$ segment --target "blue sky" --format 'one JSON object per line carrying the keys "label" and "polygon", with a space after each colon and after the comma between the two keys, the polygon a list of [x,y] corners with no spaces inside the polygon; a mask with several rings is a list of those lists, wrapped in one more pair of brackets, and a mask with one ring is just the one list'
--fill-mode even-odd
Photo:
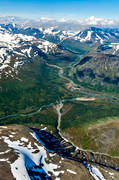
{"label": "blue sky", "polygon": [[1,0],[0,3],[0,15],[8,15],[27,16],[31,18],[41,17],[43,16],[55,18],[63,18],[73,19],[86,18],[92,16],[103,18],[115,19],[119,19],[119,0],[41,0]]}

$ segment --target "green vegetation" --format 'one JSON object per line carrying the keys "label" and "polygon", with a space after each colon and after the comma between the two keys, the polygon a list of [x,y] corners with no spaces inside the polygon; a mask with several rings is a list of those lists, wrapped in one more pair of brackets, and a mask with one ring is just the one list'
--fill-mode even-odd
{"label": "green vegetation", "polygon": [[[53,102],[55,102],[60,98],[68,97],[72,97],[74,93],[70,93],[65,87],[65,85],[66,81],[59,78],[57,71],[57,69],[51,68],[46,65],[43,60],[37,57],[29,64],[24,65],[24,67],[20,70],[19,77],[18,75],[19,80],[11,79],[5,79],[5,78],[0,81],[0,88],[1,86],[0,95],[0,116],[2,117],[10,114],[23,113],[27,113],[36,111],[43,105],[49,104]],[[20,121],[22,124],[21,120]]]}
{"label": "green vegetation", "polygon": [[83,55],[87,53],[93,49],[90,47],[90,44],[86,44],[86,43],[83,44],[78,41],[73,40],[69,39],[67,39],[63,41],[62,44],[63,46],[70,50],[74,52],[79,53],[82,55],[83,53]]}
{"label": "green vegetation", "polygon": [[10,117],[1,121],[0,120],[0,125],[11,124],[23,124],[30,127],[37,127],[35,128],[41,127],[41,123],[42,124],[45,126],[50,126],[55,129],[55,128],[57,124],[57,114],[54,113],[53,108],[44,108],[44,109],[40,111],[40,112],[33,115],[23,116]]}
{"label": "green vegetation", "polygon": [[114,85],[105,83],[104,85],[101,85],[101,83],[95,84],[97,85],[92,85],[88,83],[82,82],[79,83],[78,81],[78,83],[84,87],[89,89],[92,90],[96,91],[97,92],[107,93],[118,96],[119,92],[119,87],[118,87]]}
{"label": "green vegetation", "polygon": [[[114,103],[110,103],[104,100],[96,100],[98,101],[90,102],[70,102],[72,105],[72,107],[70,111],[65,114],[62,118],[62,122],[61,126],[62,130],[66,129],[67,128],[72,128],[70,127],[78,128],[80,125],[83,129],[83,126],[89,126],[91,124],[96,123],[101,120],[106,120],[108,116],[109,117],[119,116],[119,105]],[[67,125],[68,123],[68,127]]]}
{"label": "green vegetation", "polygon": [[66,103],[64,107],[65,109],[65,106],[71,106],[70,110],[63,115],[61,125],[62,133],[71,140],[75,144],[84,149],[93,150],[91,151],[98,152],[107,153],[113,156],[118,156],[119,148],[119,113],[118,108],[119,110],[119,105],[115,103],[109,103],[108,101],[104,100],[95,100],[97,101],[89,102],[74,102]]}

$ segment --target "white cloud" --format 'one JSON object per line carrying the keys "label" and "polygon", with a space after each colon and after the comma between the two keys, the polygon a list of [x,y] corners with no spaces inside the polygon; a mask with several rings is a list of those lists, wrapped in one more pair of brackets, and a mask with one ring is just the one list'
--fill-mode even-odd
{"label": "white cloud", "polygon": [[119,21],[110,19],[98,18],[97,18],[93,16],[90,17],[86,19],[81,19],[77,21],[79,24],[84,25],[91,25],[96,26],[100,25],[105,26],[112,26],[118,24],[119,24]]}
{"label": "white cloud", "polygon": [[60,23],[66,23],[64,22],[69,23],[74,23],[78,25],[87,26],[110,26],[119,25],[119,20],[109,19],[102,18],[98,18],[94,16],[90,16],[92,17],[89,17],[85,19],[78,19],[80,20],[75,19],[73,20],[66,18],[63,17],[58,19],[57,17],[57,19],[49,17],[41,17],[35,21],[39,22],[41,21],[44,22],[42,21],[46,22],[50,22],[51,21],[57,23],[55,22]]}
{"label": "white cloud", "polygon": [[73,20],[72,21],[68,19],[64,18],[54,19],[56,18],[42,17],[38,20],[41,21],[51,21],[63,23],[65,22],[76,23],[83,26],[110,26],[119,25],[119,20],[108,19],[102,18],[98,18],[94,16],[92,16],[90,17],[85,19]]}
{"label": "white cloud", "polygon": [[51,21],[55,19],[48,17],[47,17],[42,17],[38,20],[41,21]]}
{"label": "white cloud", "polygon": [[58,19],[58,22],[62,22],[63,23],[69,21],[69,20],[65,18],[60,18],[62,19]]}

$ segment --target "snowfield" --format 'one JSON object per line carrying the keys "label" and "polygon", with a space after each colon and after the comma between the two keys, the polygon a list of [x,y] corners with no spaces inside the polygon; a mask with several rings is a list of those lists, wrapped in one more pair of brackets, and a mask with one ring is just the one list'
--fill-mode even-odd
{"label": "snowfield", "polygon": [[[21,138],[21,140],[13,141],[8,137],[3,136],[4,142],[18,154],[18,159],[10,165],[11,167],[11,171],[13,175],[16,179],[17,180],[25,180],[30,179],[27,170],[27,168],[31,168],[31,169],[36,171],[42,173],[42,171],[46,173],[46,174],[50,176],[51,174],[55,177],[58,178],[58,176],[62,173],[64,173],[64,171],[57,170],[61,167],[57,165],[52,163],[48,163],[47,161],[48,157],[47,156],[47,152],[44,148],[43,146],[40,146],[36,143],[34,143],[34,144],[36,148],[34,149],[28,139],[24,137]],[[43,170],[40,172],[38,168],[34,169],[34,167],[38,166],[42,163],[43,165]],[[0,161],[8,161],[8,159],[1,159]],[[36,153],[36,149],[40,150],[37,152]],[[27,143],[27,145],[24,144]],[[38,179],[40,179],[39,177]]]}

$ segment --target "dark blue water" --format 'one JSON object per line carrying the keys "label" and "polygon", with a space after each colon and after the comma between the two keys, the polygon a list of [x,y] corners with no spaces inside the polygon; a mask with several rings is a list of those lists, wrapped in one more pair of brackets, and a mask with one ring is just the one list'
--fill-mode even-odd
{"label": "dark blue water", "polygon": [[25,166],[28,174],[31,180],[51,180],[51,176],[50,178],[48,175],[42,167],[42,155],[41,157],[39,166],[34,163],[26,154],[22,154],[24,155]]}
{"label": "dark blue water", "polygon": [[76,151],[75,150],[76,148],[72,146],[72,148],[70,149],[63,147],[61,143],[61,138],[60,140],[53,135],[43,130],[37,129],[33,129],[32,127],[32,131],[34,132],[37,139],[45,148],[48,152],[55,153],[56,153],[60,156],[64,158],[67,158],[72,157],[72,153]]}

